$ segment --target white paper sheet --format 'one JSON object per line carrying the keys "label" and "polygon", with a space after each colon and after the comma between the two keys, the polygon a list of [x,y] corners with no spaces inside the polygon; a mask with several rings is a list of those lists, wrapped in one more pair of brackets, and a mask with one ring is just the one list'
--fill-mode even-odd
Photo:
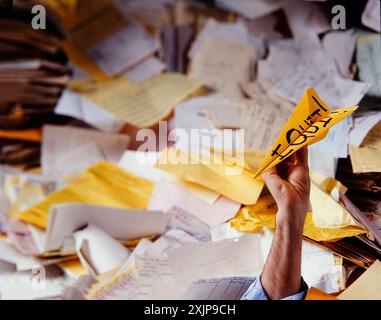
{"label": "white paper sheet", "polygon": [[227,10],[233,11],[249,19],[255,19],[266,15],[281,8],[283,3],[279,0],[258,0],[254,1],[250,0],[233,0],[235,1],[227,0],[216,0],[216,5]]}
{"label": "white paper sheet", "polygon": [[356,60],[359,67],[359,78],[363,81],[372,84],[368,92],[371,96],[381,97],[381,63],[380,65],[381,57],[381,35],[374,35],[372,36],[365,36],[359,37],[357,43]]}
{"label": "white paper sheet", "polygon": [[329,151],[325,151],[318,149],[314,148],[313,145],[309,147],[309,156],[308,160],[310,169],[325,175],[326,176],[334,178],[336,174],[338,159],[335,155],[330,153]]}
{"label": "white paper sheet", "polygon": [[73,117],[86,123],[102,131],[110,133],[115,133],[120,131],[124,125],[124,122],[118,119],[108,112],[92,103],[88,100],[84,98],[79,94],[70,90],[65,90],[59,100],[55,109],[56,114],[64,115]]}
{"label": "white paper sheet", "polygon": [[155,57],[152,57],[147,59],[141,63],[130,69],[126,72],[127,77],[131,80],[137,83],[139,83],[149,79],[161,73],[166,69],[166,65],[159,59]]}
{"label": "white paper sheet", "polygon": [[[107,134],[94,130],[63,126],[57,126],[45,125],[43,129],[42,156],[42,170],[43,176],[49,177],[49,179],[61,177],[60,167],[59,162],[62,168],[62,161],[59,159],[76,148],[91,143],[95,143],[103,158],[114,163],[118,161],[127,147],[130,140],[129,136],[120,134]],[[77,173],[77,165],[72,162],[66,162],[66,172]],[[82,161],[86,161],[85,158],[86,154],[81,153]],[[91,163],[94,160],[92,155],[89,154]]]}
{"label": "white paper sheet", "polygon": [[297,69],[281,80],[274,84],[273,91],[280,96],[296,104],[308,87],[313,87],[317,92],[323,101],[332,108],[356,105],[360,102],[368,90],[370,86],[368,83],[344,79],[319,65],[313,64],[300,64]]}
{"label": "white paper sheet", "polygon": [[50,207],[47,231],[47,237],[45,247],[46,250],[55,250],[60,248],[64,243],[66,238],[71,238],[74,231],[91,223],[95,224],[115,239],[122,240],[130,240],[155,235],[159,235],[163,234],[170,218],[163,213],[156,211],[150,211],[135,209],[126,209],[96,206],[81,204],[62,204]]}
{"label": "white paper sheet", "polygon": [[219,37],[209,37],[204,40],[194,56],[192,62],[189,74],[189,77],[199,80],[205,85],[229,97],[243,97],[239,85],[247,84],[250,80],[253,72],[253,68],[255,60],[255,49],[249,45],[244,43],[218,36]]}
{"label": "white paper sheet", "polygon": [[148,0],[128,0],[130,1],[122,0],[113,0],[114,3],[120,8],[127,18],[131,17],[131,14],[138,11],[151,11],[165,5],[173,5],[175,2],[175,0],[154,0],[156,1]]}
{"label": "white paper sheet", "polygon": [[211,241],[211,235],[210,228],[198,218],[179,207],[175,206],[168,210],[167,214],[171,216],[171,220],[170,220],[168,228],[171,229],[180,229],[186,232],[196,239],[200,241]]}
{"label": "white paper sheet", "polygon": [[[45,299],[53,299],[59,296],[66,286],[70,285],[70,280],[61,274],[58,268],[53,266],[48,268],[36,267],[33,272],[29,271],[21,272],[0,274],[0,300],[22,300]],[[42,282],[44,278],[45,282]]]}
{"label": "white paper sheet", "polygon": [[121,244],[95,225],[90,223],[85,229],[78,231],[73,234],[76,242],[76,247],[77,253],[82,265],[93,275],[97,275],[110,270],[122,264],[129,256],[129,251]]}
{"label": "white paper sheet", "polygon": [[349,140],[349,144],[350,144],[357,147],[360,146],[363,141],[369,132],[377,123],[381,121],[381,112],[367,112],[367,113],[360,116],[354,117],[354,121],[352,130],[350,131]]}
{"label": "white paper sheet", "polygon": [[244,128],[245,130],[245,148],[248,150],[267,150],[275,140],[279,134],[281,129],[288,118],[288,111],[281,107],[281,103],[279,103],[269,96],[263,91],[252,88],[252,90],[248,89],[253,99],[251,101],[247,106],[247,108],[243,116],[245,120]]}
{"label": "white paper sheet", "polygon": [[182,299],[191,300],[240,300],[245,293],[253,282],[256,277],[229,277],[225,278],[201,279],[194,282],[191,285],[186,291],[182,297]]}
{"label": "white paper sheet", "polygon": [[338,159],[347,157],[349,150],[348,151],[349,135],[353,125],[352,117],[348,117],[339,123],[334,127],[330,129],[325,139],[309,146],[309,164],[311,169],[330,177],[335,177],[337,167]]}
{"label": "white paper sheet", "polygon": [[325,139],[314,144],[309,148],[317,150],[321,150],[330,154],[338,158],[346,158],[348,155],[348,151],[349,133],[353,125],[352,116],[344,119],[339,123],[337,123],[334,127],[330,129]]}
{"label": "white paper sheet", "polygon": [[[63,177],[68,176],[72,174],[77,174],[89,167],[100,161],[106,160],[98,146],[93,142],[89,142],[91,143],[86,143],[71,150],[69,150],[56,159],[56,177]],[[82,161],[78,161],[79,158]]]}
{"label": "white paper sheet", "polygon": [[314,33],[319,34],[332,29],[325,15],[322,11],[318,4],[304,1],[292,0],[283,1],[284,8],[290,28],[294,36],[306,33]]}
{"label": "white paper sheet", "polygon": [[326,63],[325,59],[327,59],[321,42],[319,36],[315,33],[309,31],[304,33],[296,35],[293,40],[295,48],[303,59],[307,62],[314,63],[318,61],[322,61]]}
{"label": "white paper sheet", "polygon": [[[258,60],[257,80],[266,79],[270,79],[274,81],[281,79],[289,74],[293,70],[297,67],[301,60],[301,57],[296,53],[291,50],[283,49],[278,47],[274,45],[270,45],[269,54],[266,60]],[[283,62],[287,61],[287,63]]]}
{"label": "white paper sheet", "polygon": [[378,0],[368,0],[367,4],[361,17],[362,24],[376,31],[381,32],[380,11],[380,1]]}
{"label": "white paper sheet", "polygon": [[230,99],[213,94],[213,95],[192,98],[176,106],[175,111],[175,127],[180,128],[186,131],[190,134],[192,129],[213,129],[213,124],[209,120],[205,112],[205,110],[208,106],[217,108],[232,105],[233,103]]}
{"label": "white paper sheet", "polygon": [[16,270],[21,271],[30,270],[34,268],[35,267],[40,265],[40,262],[36,259],[30,256],[27,256],[22,254],[14,248],[14,246],[9,243],[6,243],[4,240],[0,240],[0,259],[1,261],[5,261],[14,265],[15,265],[16,269]]}
{"label": "white paper sheet", "polygon": [[198,242],[198,240],[186,232],[180,229],[174,229],[168,231],[161,237],[154,242],[152,246],[147,249],[147,253],[155,255],[167,257],[167,253],[172,250],[183,246],[189,243],[194,243]]}
{"label": "white paper sheet", "polygon": [[211,233],[212,241],[219,241],[227,239],[237,238],[246,235],[246,233],[242,233],[231,227],[230,222],[225,222],[227,223],[220,224],[215,226],[211,228],[210,233]]}
{"label": "white paper sheet", "polygon": [[326,34],[323,39],[322,43],[326,54],[328,57],[332,57],[335,61],[339,68],[341,75],[346,76],[349,71],[349,67],[352,61],[353,56],[356,45],[356,36],[352,30],[348,30],[346,31],[334,31]]}
{"label": "white paper sheet", "polygon": [[177,287],[183,292],[188,288],[191,283],[199,279],[236,276],[254,276],[262,270],[264,263],[261,253],[260,244],[260,235],[251,235],[236,239],[232,239],[213,242],[202,242],[186,245],[181,248],[175,249],[168,252],[168,258],[173,271]]}
{"label": "white paper sheet", "polygon": [[174,283],[171,269],[166,258],[164,257],[149,254],[135,255],[135,258],[137,271],[124,274],[118,281],[110,286],[95,298],[99,300],[136,300],[159,299],[168,299],[172,300],[178,298],[177,289]]}
{"label": "white paper sheet", "polygon": [[234,217],[238,211],[241,205],[223,196],[222,196],[215,202],[211,204],[201,199],[181,186],[166,179],[161,179],[156,185],[150,200],[147,206],[148,210],[160,210],[165,212],[174,206],[177,206],[192,214],[205,223],[210,226],[213,226],[226,221]]}
{"label": "white paper sheet", "polygon": [[204,26],[193,43],[188,53],[189,58],[193,58],[195,54],[199,50],[205,39],[212,37],[223,37],[229,40],[237,41],[241,43],[248,44],[249,42],[249,35],[248,30],[245,25],[241,22],[233,23],[222,23],[215,20],[209,17],[206,21]]}
{"label": "white paper sheet", "polygon": [[115,278],[116,278],[123,274],[127,272],[132,268],[135,267],[135,256],[137,255],[141,255],[147,251],[147,249],[153,245],[152,241],[144,238],[139,241],[139,242],[127,259],[121,266],[117,273],[115,274]]}
{"label": "white paper sheet", "polygon": [[118,164],[118,166],[129,172],[130,172],[139,177],[146,179],[150,181],[155,182],[159,181],[165,174],[160,170],[155,168],[154,165],[157,161],[159,157],[160,153],[156,152],[144,152],[140,151],[126,150]]}
{"label": "white paper sheet", "polygon": [[86,50],[87,55],[101,67],[103,71],[110,75],[116,75],[138,64],[154,54],[160,47],[158,41],[150,36],[140,24],[136,22],[132,22],[126,27],[90,48]]}

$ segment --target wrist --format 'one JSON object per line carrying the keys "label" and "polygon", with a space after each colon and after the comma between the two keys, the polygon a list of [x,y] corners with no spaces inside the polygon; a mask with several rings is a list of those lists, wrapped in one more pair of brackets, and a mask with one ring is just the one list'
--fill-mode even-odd
{"label": "wrist", "polygon": [[296,207],[289,207],[287,208],[283,208],[279,209],[276,218],[276,229],[281,231],[281,232],[294,234],[292,235],[302,237],[303,233],[304,225],[306,215],[306,211]]}

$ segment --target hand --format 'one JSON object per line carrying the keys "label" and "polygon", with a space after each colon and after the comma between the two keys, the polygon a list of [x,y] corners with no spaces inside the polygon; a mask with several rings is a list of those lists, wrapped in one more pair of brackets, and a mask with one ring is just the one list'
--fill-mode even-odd
{"label": "hand", "polygon": [[274,167],[263,173],[262,177],[275,200],[278,206],[277,221],[277,225],[281,223],[292,223],[303,230],[305,217],[309,207],[310,181],[308,163],[308,151],[307,147],[303,147],[284,161]]}

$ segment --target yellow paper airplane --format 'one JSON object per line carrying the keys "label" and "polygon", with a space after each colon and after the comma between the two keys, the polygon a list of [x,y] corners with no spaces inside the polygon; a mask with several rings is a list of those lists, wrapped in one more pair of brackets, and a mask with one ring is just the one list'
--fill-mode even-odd
{"label": "yellow paper airplane", "polygon": [[354,112],[358,107],[356,106],[337,109],[331,112],[328,106],[326,106],[316,93],[314,89],[309,88],[304,94],[288,120],[279,136],[269,152],[268,152],[262,165],[256,172],[254,178],[281,162],[306,145],[310,145],[320,140],[325,138],[330,128],[337,123]]}

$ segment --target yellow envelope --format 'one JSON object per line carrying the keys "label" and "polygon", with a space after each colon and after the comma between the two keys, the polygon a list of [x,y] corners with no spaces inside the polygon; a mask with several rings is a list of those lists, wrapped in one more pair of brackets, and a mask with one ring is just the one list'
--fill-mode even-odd
{"label": "yellow envelope", "polygon": [[342,205],[333,198],[332,198],[330,194],[325,192],[321,189],[312,181],[311,185],[310,200],[313,213],[313,221],[316,226],[326,228],[338,228],[350,226],[356,226],[362,228],[360,224],[356,221],[343,205]]}
{"label": "yellow envelope", "polygon": [[[272,229],[275,229],[276,223],[276,216],[277,208],[275,202],[271,196],[267,195],[260,198],[255,205],[242,207],[235,218],[230,221],[232,227],[240,232],[249,233],[253,233],[260,232],[265,227]],[[352,226],[340,228],[323,228],[315,226],[313,222],[313,213],[307,213],[303,234],[305,236],[316,241],[335,241],[346,237],[350,237],[366,233],[364,229]]]}
{"label": "yellow envelope", "polygon": [[362,173],[377,172],[381,172],[381,163],[380,159],[381,149],[381,122],[372,128],[362,143],[360,147],[349,145],[349,152],[353,170],[354,173]]}
{"label": "yellow envelope", "polygon": [[310,172],[311,182],[310,201],[313,213],[313,221],[316,226],[324,228],[339,228],[349,226],[354,226],[362,228],[361,224],[357,222],[344,206],[339,203],[331,194],[335,188],[338,196],[339,192],[344,193],[348,190],[338,181],[331,177],[328,177],[322,174],[315,172]]}
{"label": "yellow envelope", "polygon": [[[211,152],[211,161],[204,163],[191,154],[171,148],[164,150],[155,166],[160,169],[187,181],[201,185],[227,197],[232,200],[244,204],[252,204],[256,203],[261,193],[265,183],[260,179],[252,179],[253,172],[246,166],[243,168],[239,168],[232,159],[226,159],[220,163],[212,160],[215,153]],[[240,174],[228,174],[229,171],[240,170]]]}
{"label": "yellow envelope", "polygon": [[331,112],[328,106],[326,106],[318,96],[314,89],[310,88],[304,94],[288,120],[273,146],[266,156],[264,161],[260,168],[256,172],[254,178],[281,162],[306,145],[310,145],[324,138],[327,134],[329,129],[338,122],[353,113],[358,107],[356,106],[337,109]]}
{"label": "yellow envelope", "polygon": [[153,184],[146,180],[133,175],[111,163],[107,162],[99,162],[83,172],[78,179],[70,183],[63,188],[51,194],[42,201],[33,207],[23,212],[17,212],[12,215],[24,221],[35,225],[41,228],[45,228],[47,224],[49,207],[56,204],[63,203],[81,203],[123,208],[145,208],[153,189]]}
{"label": "yellow envelope", "polygon": [[347,188],[338,181],[332,177],[326,176],[324,174],[314,171],[310,171],[310,177],[311,179],[319,188],[328,193],[331,193],[334,188],[335,188],[340,192],[344,194],[345,194],[348,188]]}

